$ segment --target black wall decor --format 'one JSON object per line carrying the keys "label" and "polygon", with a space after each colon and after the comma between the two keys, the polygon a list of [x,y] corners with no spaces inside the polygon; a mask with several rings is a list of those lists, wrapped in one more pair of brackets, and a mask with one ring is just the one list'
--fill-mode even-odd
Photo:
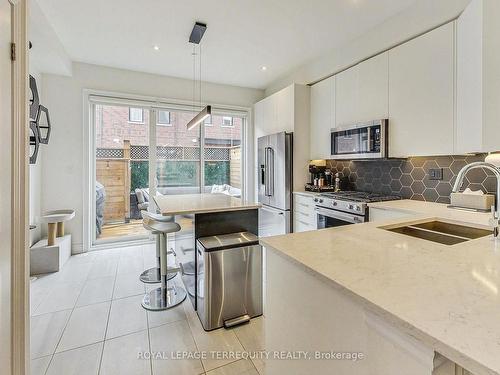
{"label": "black wall decor", "polygon": [[29,140],[30,150],[29,159],[29,163],[31,164],[35,164],[38,156],[39,147],[40,141],[39,143],[38,129],[35,122],[31,121],[30,120],[29,133],[30,131]]}
{"label": "black wall decor", "polygon": [[29,140],[30,148],[30,164],[35,164],[37,159],[39,148],[39,144],[48,144],[51,131],[51,124],[48,109],[44,106],[40,104],[39,95],[35,78],[30,75],[30,89],[31,93],[29,109],[30,124],[29,122],[30,132]]}
{"label": "black wall decor", "polygon": [[[485,154],[472,155],[443,156],[431,157],[414,157],[403,160],[395,159],[364,161],[342,161],[328,160],[327,165],[334,173],[339,172],[348,178],[352,189],[361,191],[378,192],[386,194],[398,195],[405,199],[410,199],[444,203],[448,203],[453,184],[460,169],[467,164],[478,161],[484,161]],[[467,174],[462,189],[468,187],[474,190],[481,190],[486,193],[496,194],[496,179],[490,171],[479,169],[471,171]]]}
{"label": "black wall decor", "polygon": [[39,97],[36,80],[33,76],[30,75],[29,83],[31,92],[30,103],[29,110],[30,108],[30,121],[36,121],[36,120],[38,113],[40,103],[39,101]]}
{"label": "black wall decor", "polygon": [[38,130],[39,139],[40,143],[44,144],[48,144],[49,139],[51,130],[49,113],[47,108],[42,105],[39,105],[38,113],[37,115],[36,122]]}

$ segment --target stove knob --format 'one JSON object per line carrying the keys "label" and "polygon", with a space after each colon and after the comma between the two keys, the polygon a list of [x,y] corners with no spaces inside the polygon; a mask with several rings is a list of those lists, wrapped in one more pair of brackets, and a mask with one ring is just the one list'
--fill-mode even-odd
{"label": "stove knob", "polygon": [[353,210],[354,206],[351,204],[349,204],[348,207],[348,209]]}
{"label": "stove knob", "polygon": [[323,199],[319,199],[319,203],[323,203]]}
{"label": "stove knob", "polygon": [[335,201],[332,203],[333,206],[337,206],[338,203]]}
{"label": "stove knob", "polygon": [[361,207],[358,205],[356,205],[355,208],[356,211],[361,211]]}
{"label": "stove knob", "polygon": [[318,202],[318,198],[314,198],[314,202]]}

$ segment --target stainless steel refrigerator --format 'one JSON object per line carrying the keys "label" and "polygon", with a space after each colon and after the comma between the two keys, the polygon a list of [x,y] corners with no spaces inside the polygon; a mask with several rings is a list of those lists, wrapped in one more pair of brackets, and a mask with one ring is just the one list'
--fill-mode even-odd
{"label": "stainless steel refrigerator", "polygon": [[262,206],[259,210],[259,236],[263,237],[291,233],[291,207],[292,165],[293,161],[292,148],[293,137],[292,133],[282,132],[258,138],[258,199]]}

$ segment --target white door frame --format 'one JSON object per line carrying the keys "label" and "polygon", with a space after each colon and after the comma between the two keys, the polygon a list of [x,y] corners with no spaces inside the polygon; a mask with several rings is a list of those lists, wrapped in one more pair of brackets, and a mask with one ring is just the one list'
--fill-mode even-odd
{"label": "white door frame", "polygon": [[[29,173],[28,156],[29,152],[28,139],[28,100],[29,80],[28,57],[28,7],[27,0],[8,0],[12,6],[12,41],[15,45],[16,57],[12,64],[12,112],[11,135],[10,139],[2,139],[3,142],[10,142],[12,151],[11,156],[11,174],[10,178],[11,192],[11,323],[11,333],[10,364],[3,363],[2,367],[7,373],[18,375],[29,375],[30,367],[29,282]],[[9,348],[3,348],[0,350],[9,350]],[[8,179],[7,175],[2,178]]]}
{"label": "white door frame", "polygon": [[[95,182],[93,178],[95,171],[95,134],[91,104],[94,103],[124,105],[133,105],[151,111],[149,124],[150,128],[150,137],[156,133],[156,125],[153,121],[152,109],[167,108],[185,108],[193,105],[191,101],[156,97],[87,88],[83,90],[83,127],[82,134],[84,142],[83,152],[84,156],[83,180],[85,181],[83,199],[83,240],[83,252],[103,249],[109,247],[115,247],[117,243],[102,243],[94,246],[92,239],[93,222],[94,218],[92,213],[95,212]],[[253,187],[253,176],[254,172],[252,166],[254,144],[250,141],[253,137],[253,117],[252,108],[240,106],[212,103],[212,108],[222,112],[234,113],[244,117],[242,140],[243,151],[242,158],[242,184],[243,188],[242,195],[243,199],[253,200],[254,196]],[[145,239],[136,241],[127,241],[127,245],[139,244],[144,243]],[[150,181],[154,181],[155,169],[151,168],[149,177]],[[156,155],[155,149],[150,149],[151,155]]]}

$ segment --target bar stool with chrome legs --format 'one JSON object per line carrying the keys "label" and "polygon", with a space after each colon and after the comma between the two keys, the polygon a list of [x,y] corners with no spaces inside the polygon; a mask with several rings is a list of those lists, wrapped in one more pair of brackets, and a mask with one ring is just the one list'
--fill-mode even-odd
{"label": "bar stool with chrome legs", "polygon": [[[148,269],[141,273],[140,277],[140,281],[144,283],[161,283],[160,260],[160,242],[161,232],[155,231],[151,231],[153,235],[155,235],[157,266]],[[158,222],[174,222],[175,218],[174,216],[164,216],[160,214],[156,214],[145,211],[141,211],[141,214],[144,220],[147,217],[152,219]],[[173,279],[178,273],[174,271],[168,272],[167,280]],[[166,255],[173,254],[175,257],[175,252],[172,250],[168,250]]]}
{"label": "bar stool with chrome legs", "polygon": [[170,286],[167,278],[168,272],[175,272],[179,271],[179,267],[168,267],[167,263],[168,233],[178,232],[181,228],[177,223],[173,222],[158,221],[149,215],[145,215],[143,221],[143,225],[147,230],[160,233],[160,270],[161,286],[147,293],[143,298],[142,305],[145,309],[154,311],[165,310],[178,305],[184,301],[187,295],[185,290],[181,287],[173,285],[172,281]]}

